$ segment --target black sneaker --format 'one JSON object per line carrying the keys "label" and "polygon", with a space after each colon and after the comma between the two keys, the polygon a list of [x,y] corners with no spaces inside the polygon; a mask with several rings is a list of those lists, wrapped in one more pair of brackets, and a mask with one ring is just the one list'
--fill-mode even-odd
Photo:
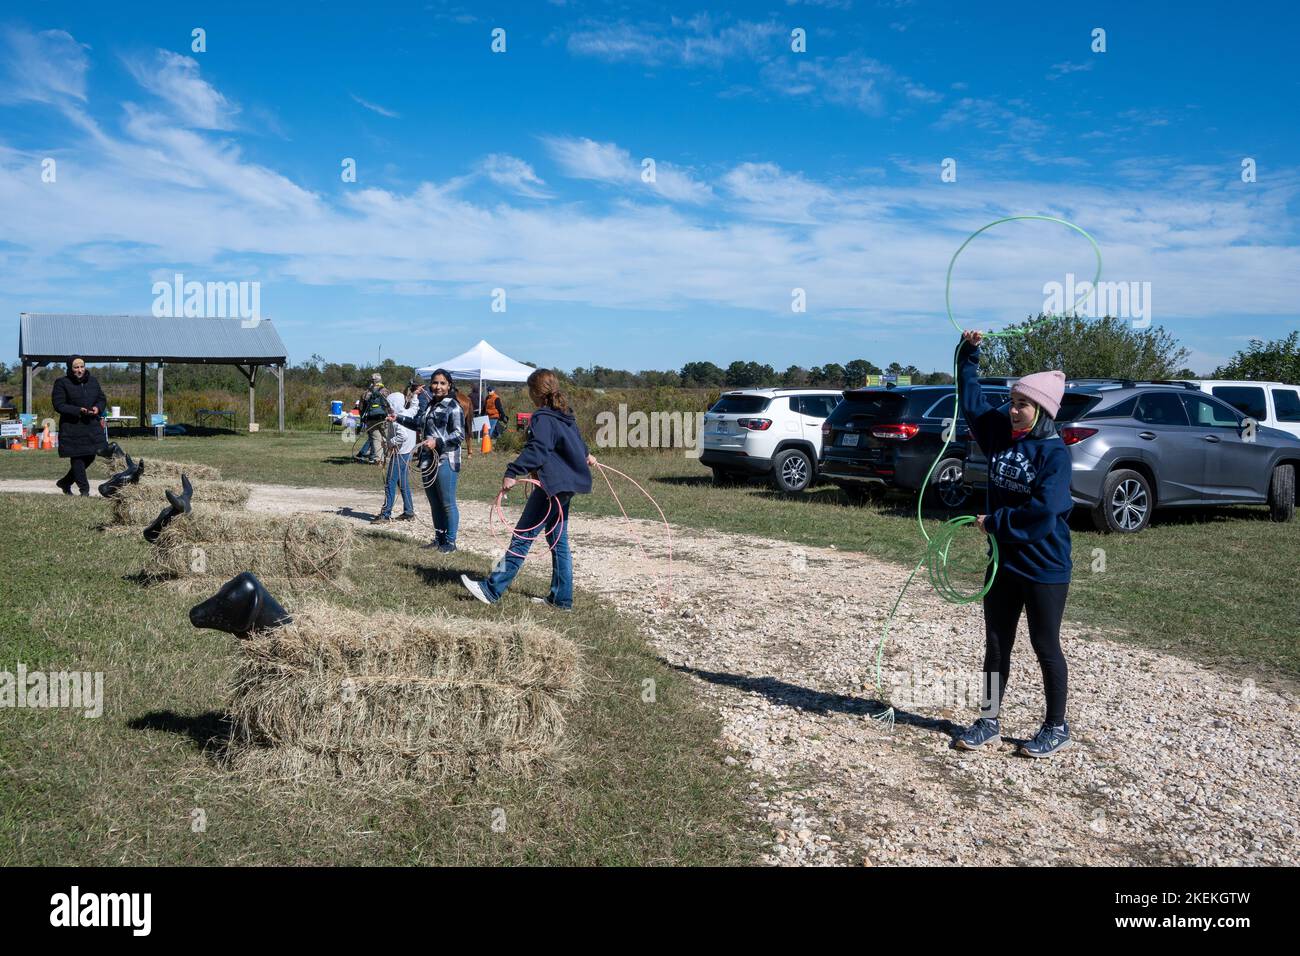
{"label": "black sneaker", "polygon": [[535,596],[531,598],[531,602],[537,604],[541,604],[554,609],[567,612],[572,612],[572,606],[565,606],[559,605],[553,602],[547,597],[537,597]]}
{"label": "black sneaker", "polygon": [[436,549],[441,553],[448,554],[456,552],[458,547],[453,543],[444,543]]}
{"label": "black sneaker", "polygon": [[443,546],[441,542],[435,540],[419,546],[420,548],[426,550],[435,549],[440,550]]}
{"label": "black sneaker", "polygon": [[991,742],[995,743],[1001,740],[999,719],[980,717],[968,728],[954,740],[954,746],[959,749],[970,750],[978,749]]}
{"label": "black sneaker", "polygon": [[378,515],[370,520],[369,524],[377,524],[390,523],[394,520],[390,516],[382,515]]}
{"label": "black sneaker", "polygon": [[72,495],[72,482],[66,482],[62,479],[55,482],[56,486],[61,490],[64,495]]}
{"label": "black sneaker", "polygon": [[416,519],[416,515],[412,513],[408,514],[402,514],[398,516],[395,520],[402,521],[411,521]]}
{"label": "black sneaker", "polygon": [[1045,721],[1040,730],[1034,738],[1020,745],[1018,752],[1024,756],[1036,758],[1046,757],[1070,745],[1071,741],[1068,722],[1060,725],[1053,725]]}

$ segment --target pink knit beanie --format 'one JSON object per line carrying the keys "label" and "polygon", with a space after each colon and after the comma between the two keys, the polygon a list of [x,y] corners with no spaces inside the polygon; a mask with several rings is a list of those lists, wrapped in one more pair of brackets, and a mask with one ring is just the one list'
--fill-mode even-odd
{"label": "pink knit beanie", "polygon": [[1054,420],[1058,414],[1065,389],[1065,375],[1060,369],[1030,374],[1021,378],[1011,386],[1010,392],[1013,397],[1019,395],[1032,401],[1050,414]]}

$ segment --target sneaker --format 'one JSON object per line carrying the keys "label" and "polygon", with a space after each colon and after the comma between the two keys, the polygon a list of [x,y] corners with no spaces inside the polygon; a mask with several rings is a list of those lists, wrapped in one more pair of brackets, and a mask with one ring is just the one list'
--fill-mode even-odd
{"label": "sneaker", "polygon": [[464,587],[478,600],[489,605],[493,603],[483,590],[481,582],[473,580],[467,575],[462,575],[460,580]]}
{"label": "sneaker", "polygon": [[56,486],[61,490],[64,495],[72,495],[72,483],[70,482],[65,483],[63,479],[61,479],[55,482]]}
{"label": "sneaker", "polygon": [[437,550],[441,553],[446,554],[455,553],[457,549],[456,545],[452,543],[445,543],[437,547]]}
{"label": "sneaker", "polygon": [[416,516],[413,512],[408,514],[402,514],[398,516],[396,520],[401,521],[410,521],[415,520]]}
{"label": "sneaker", "polygon": [[1018,753],[1025,756],[1036,758],[1046,757],[1070,745],[1071,741],[1068,723],[1057,725],[1044,722],[1040,730],[1033,739],[1020,745]]}
{"label": "sneaker", "polygon": [[535,597],[530,598],[532,603],[545,605],[558,610],[569,612],[573,610],[571,606],[562,606],[554,603],[547,597]]}
{"label": "sneaker", "polygon": [[394,520],[390,516],[384,515],[378,515],[370,520],[369,524],[377,524],[390,523]]}
{"label": "sneaker", "polygon": [[425,550],[436,549],[441,550],[443,544],[435,539],[435,540],[429,542],[420,546],[420,548]]}
{"label": "sneaker", "polygon": [[1000,721],[995,718],[980,717],[968,728],[954,740],[954,746],[959,749],[970,750],[978,749],[988,743],[1000,741]]}

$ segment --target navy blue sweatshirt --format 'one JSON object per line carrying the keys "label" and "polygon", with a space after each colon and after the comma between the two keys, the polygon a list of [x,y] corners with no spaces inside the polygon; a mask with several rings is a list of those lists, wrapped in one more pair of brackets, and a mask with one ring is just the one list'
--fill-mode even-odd
{"label": "navy blue sweatshirt", "polygon": [[589,493],[592,488],[592,477],[587,463],[588,449],[581,437],[573,414],[545,407],[536,410],[531,417],[525,446],[519,455],[506,469],[506,475],[516,478],[535,472],[546,493],[553,495],[568,493]]}
{"label": "navy blue sweatshirt", "polygon": [[[978,379],[979,350],[964,344],[959,361],[961,408],[973,435],[989,461],[985,529],[998,541],[1000,570],[1013,572],[1038,583],[1067,583],[1072,571],[1070,534],[1067,520],[1072,508],[1070,488],[1072,460],[1068,450],[1053,427],[1036,427],[1025,437],[1013,441],[1010,418],[984,399]],[[1040,411],[1040,425],[1051,423]]]}

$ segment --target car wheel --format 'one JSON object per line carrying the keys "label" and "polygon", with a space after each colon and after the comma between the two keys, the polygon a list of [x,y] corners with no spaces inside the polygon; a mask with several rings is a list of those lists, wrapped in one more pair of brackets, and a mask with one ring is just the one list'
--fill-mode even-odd
{"label": "car wheel", "polygon": [[1149,482],[1141,473],[1132,470],[1120,469],[1108,475],[1104,483],[1101,501],[1092,511],[1093,523],[1100,531],[1118,533],[1136,533],[1144,529],[1149,522],[1154,504]]}
{"label": "car wheel", "polygon": [[970,489],[962,484],[964,466],[962,460],[957,458],[945,458],[934,468],[927,494],[930,505],[952,510],[961,509],[970,497]]}
{"label": "car wheel", "polygon": [[712,467],[713,483],[714,486],[722,487],[735,485],[739,483],[741,479],[737,474],[720,468]]}
{"label": "car wheel", "polygon": [[808,488],[813,478],[813,465],[807,454],[798,449],[788,449],[777,456],[773,463],[773,483],[780,492],[801,492]]}
{"label": "car wheel", "polygon": [[1295,481],[1295,469],[1293,464],[1283,464],[1274,467],[1270,483],[1268,503],[1272,520],[1279,522],[1290,521],[1294,515],[1296,502]]}

